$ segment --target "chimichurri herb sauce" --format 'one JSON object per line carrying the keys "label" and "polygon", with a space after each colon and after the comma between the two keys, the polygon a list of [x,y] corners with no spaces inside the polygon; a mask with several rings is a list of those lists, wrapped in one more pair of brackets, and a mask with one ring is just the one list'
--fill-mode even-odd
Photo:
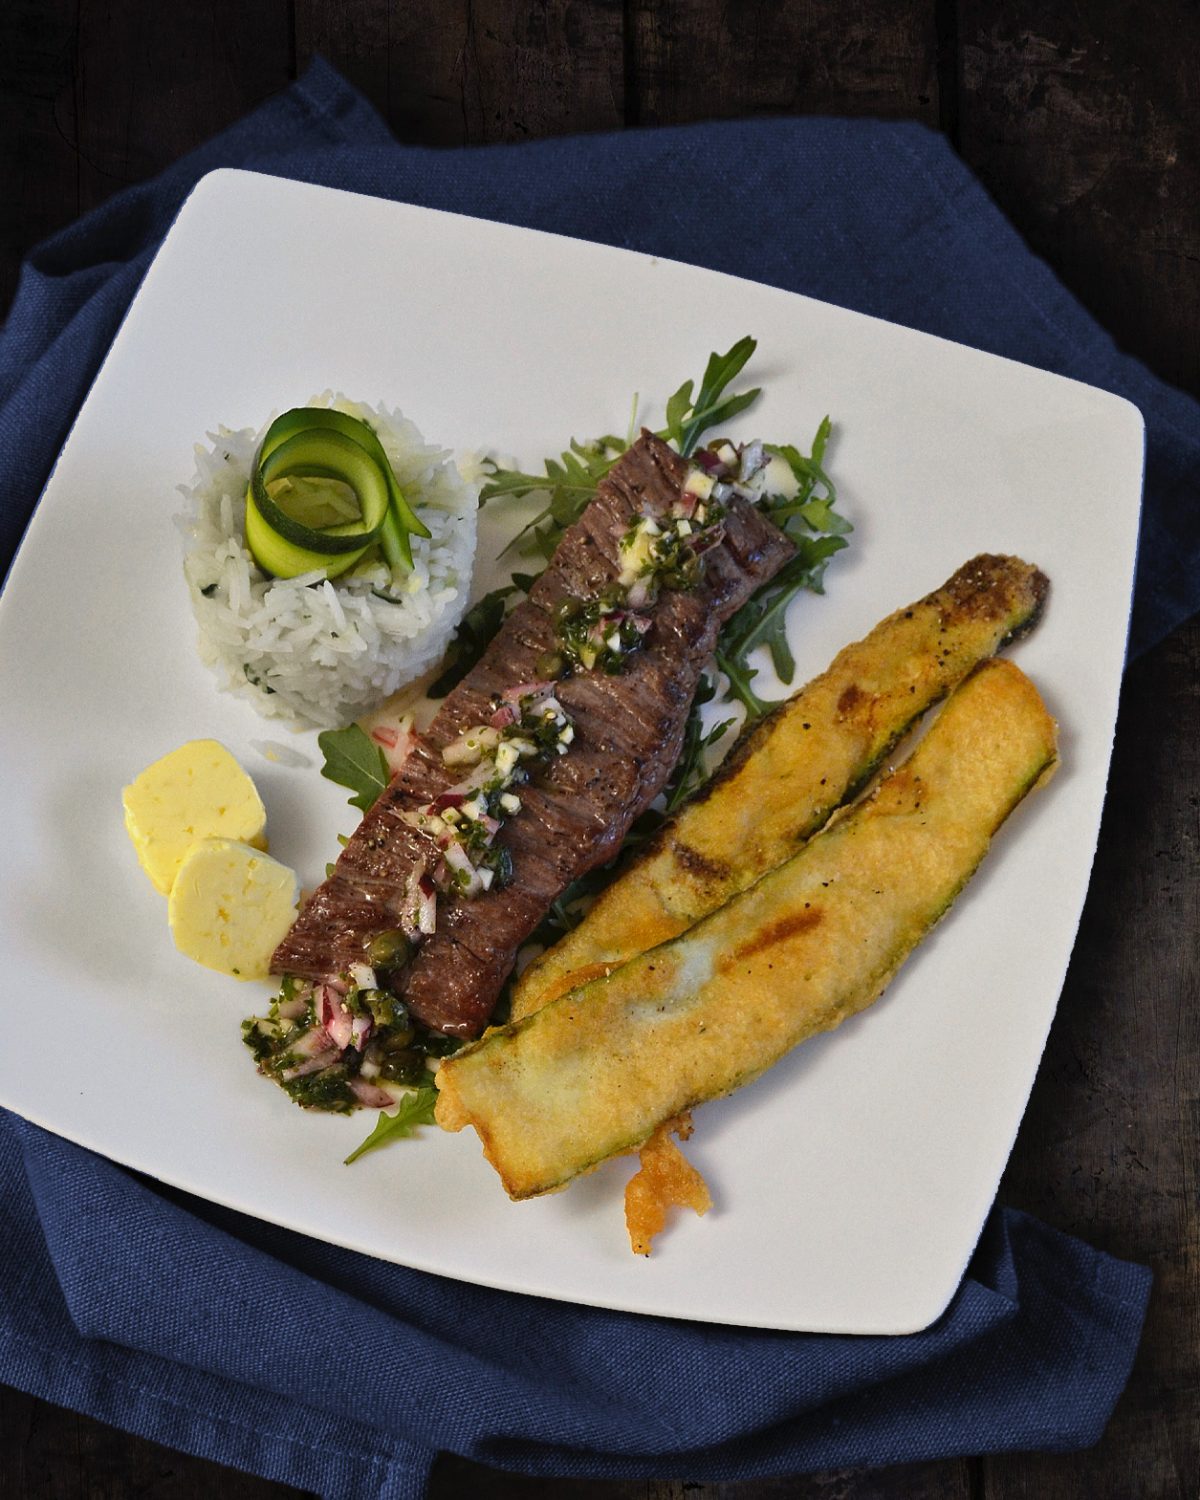
{"label": "chimichurri herb sauce", "polygon": [[[321,985],[286,977],[266,1017],[247,1019],[243,1024],[243,1038],[261,1072],[279,1084],[298,1105],[345,1114],[362,1105],[387,1107],[400,1101],[409,1087],[432,1084],[432,1062],[457,1050],[462,1041],[430,1032],[409,1015],[403,1001],[378,985],[376,973],[366,965],[356,966],[357,977]],[[336,1044],[348,1026],[351,1038],[342,1048]]]}
{"label": "chimichurri herb sauce", "polygon": [[664,515],[639,514],[618,542],[621,568],[618,578],[592,599],[564,596],[553,611],[558,651],[544,663],[547,677],[559,677],[571,670],[593,670],[615,675],[622,671],[630,654],[640,647],[652,621],[644,611],[663,590],[690,591],[701,581],[704,553],[722,541],[725,503],[734,494],[757,495],[766,459],[761,444],[737,448],[724,442],[697,454],[675,502]]}

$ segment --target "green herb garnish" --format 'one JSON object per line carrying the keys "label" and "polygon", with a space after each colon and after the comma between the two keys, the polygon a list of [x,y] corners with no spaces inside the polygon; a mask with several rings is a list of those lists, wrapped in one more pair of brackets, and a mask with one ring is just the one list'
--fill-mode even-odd
{"label": "green herb garnish", "polygon": [[790,537],[797,549],[796,556],[755,594],[722,629],[716,651],[717,663],[727,680],[726,701],[739,700],[745,709],[747,726],[770,712],[778,700],[762,700],[750,685],[757,672],[748,659],[757,647],[767,647],[776,673],[785,685],[793,683],[796,665],[786,635],[786,608],[801,589],[823,594],[823,577],[830,558],[848,545],[845,538],[853,527],[836,509],[836,488],[823,467],[823,458],[832,429],[828,415],[819,426],[807,457],[792,445],[767,445],[768,451],[786,460],[798,484],[794,497],[768,496],[763,503],[764,513]]}
{"label": "green herb garnish", "polygon": [[715,696],[715,686],[709,678],[702,678],[689,713],[681,752],[664,791],[664,818],[672,815],[707,779],[707,752],[722,740],[735,723],[733,719],[722,720],[705,733],[700,712],[701,707]]}
{"label": "green herb garnish", "polygon": [[723,355],[711,353],[697,397],[692,401],[692,381],[687,381],[670,398],[667,405],[668,432],[660,435],[674,439],[682,455],[691,455],[702,433],[727,421],[747,408],[761,394],[759,388],[725,397],[724,392],[732,380],[740,373],[756,350],[756,341],[746,335]]}
{"label": "green herb garnish", "polygon": [[[724,701],[742,703],[748,725],[765,715],[775,704],[759,696],[752,684],[758,672],[750,660],[757,647],[767,648],[779,679],[790,686],[796,667],[786,638],[786,613],[791,601],[801,589],[823,593],[823,574],[830,558],[845,546],[852,525],[836,510],[836,489],[823,464],[832,429],[828,416],[821,422],[807,455],[793,444],[767,445],[767,451],[787,461],[798,486],[794,496],[766,495],[761,508],[796,543],[797,555],[726,623],[717,644],[716,663],[725,677]],[[481,493],[481,503],[545,493],[548,502],[509,544],[550,558],[565,532],[582,514],[604,476],[635,439],[636,419],[627,438],[606,435],[589,443],[573,442],[559,458],[547,459],[539,475],[495,467]],[[739,392],[728,389],[755,352],[756,342],[747,335],[723,354],[711,353],[696,395],[694,381],[685,381],[666,402],[667,425],[659,434],[686,455],[693,452],[702,435],[746,409],[759,395],[759,387]],[[452,643],[450,665],[431,690],[431,696],[443,696],[478,661],[499,629],[514,594],[528,591],[535,579],[515,572],[511,584],[486,596],[468,612]],[[686,762],[687,796],[699,786],[693,761]]]}
{"label": "green herb garnish", "polygon": [[780,681],[790,685],[795,675],[795,663],[786,635],[786,610],[795,594],[802,588],[822,594],[824,572],[830,557],[847,545],[841,536],[793,537],[798,549],[797,554],[770,582],[758,591],[725,626],[718,639],[716,661],[727,680],[726,701],[739,700],[746,710],[746,724],[753,723],[774,708],[779,700],[763,700],[750,685],[757,672],[748,659],[759,645],[767,648]]}
{"label": "green herb garnish", "polygon": [[[578,520],[595,494],[597,486],[635,439],[635,420],[626,439],[609,434],[584,444],[573,439],[558,459],[547,458],[542,475],[507,470],[493,464],[489,481],[481,488],[480,505],[505,497],[521,498],[538,492],[549,496],[544,508],[520,530],[505,551],[515,547],[526,553],[538,553],[549,559],[568,527]],[[674,442],[685,457],[693,451],[702,434],[744,410],[760,395],[760,388],[725,396],[726,389],[741,371],[756,349],[756,341],[746,336],[724,354],[711,353],[697,395],[693,401],[693,381],[687,381],[667,400],[667,426],[657,435]]]}
{"label": "green herb garnish", "polygon": [[408,1094],[394,1113],[381,1113],[372,1131],[345,1160],[345,1164],[351,1164],[365,1153],[391,1141],[411,1136],[419,1126],[434,1123],[434,1109],[437,1098],[437,1089],[431,1086],[417,1088]]}
{"label": "green herb garnish", "polygon": [[353,791],[355,795],[349,799],[350,804],[366,813],[389,783],[390,775],[386,758],[381,750],[357,724],[341,730],[323,731],[317,739],[325,761],[320,773],[326,778]]}

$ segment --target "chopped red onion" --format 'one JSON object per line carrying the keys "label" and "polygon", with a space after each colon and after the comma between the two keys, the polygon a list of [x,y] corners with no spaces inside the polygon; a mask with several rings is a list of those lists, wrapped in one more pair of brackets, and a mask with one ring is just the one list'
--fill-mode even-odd
{"label": "chopped red onion", "polygon": [[302,1057],[308,1057],[333,1049],[332,1039],[320,1024],[312,1028],[301,1037],[290,1050]]}
{"label": "chopped red onion", "polygon": [[437,887],[426,871],[423,869],[410,879],[412,893],[415,898],[415,913],[418,933],[426,935],[432,934],[436,929],[436,917]]}
{"label": "chopped red onion", "polygon": [[743,446],[740,454],[739,477],[744,484],[754,477],[766,465],[767,457],[762,441],[757,439]]}
{"label": "chopped red onion", "polygon": [[362,1052],[372,1029],[372,1019],[368,1016],[357,1016],[352,1019],[351,1028],[351,1042],[357,1051]]}
{"label": "chopped red onion", "polygon": [[468,899],[478,894],[484,887],[474,866],[466,850],[456,841],[445,850],[446,862],[460,879],[455,882],[458,892]]}
{"label": "chopped red onion", "polygon": [[453,841],[446,850],[446,863],[454,870],[458,872],[469,872],[473,867],[466,851],[458,841]]}
{"label": "chopped red onion", "polygon": [[553,692],[556,685],[553,680],[538,680],[515,685],[504,690],[502,696],[505,702],[519,706],[524,700],[532,698],[537,699]]}
{"label": "chopped red onion", "polygon": [[475,766],[464,780],[456,784],[455,789],[465,800],[472,797],[494,777],[496,771],[495,760],[490,756]]}
{"label": "chopped red onion", "polygon": [[697,534],[691,545],[693,552],[698,556],[702,555],[720,543],[725,538],[725,529],[723,523],[716,523]]}
{"label": "chopped red onion", "polygon": [[406,716],[398,729],[396,745],[384,748],[389,770],[393,776],[402,766],[417,743],[417,736],[413,729],[410,717]]}
{"label": "chopped red onion", "polygon": [[305,1014],[308,1008],[308,998],[294,998],[281,1003],[277,1007],[277,1014],[279,1018],[293,1020],[298,1019]]}
{"label": "chopped red onion", "polygon": [[369,1108],[391,1108],[397,1103],[390,1093],[360,1077],[348,1080],[349,1086],[361,1106]]}
{"label": "chopped red onion", "polygon": [[336,992],[331,984],[321,986],[318,996],[318,1017],[333,1044],[340,1050],[350,1045],[352,1030],[352,1017],[342,1002],[342,996]]}
{"label": "chopped red onion", "polygon": [[693,492],[683,489],[673,507],[673,512],[678,518],[687,519],[693,515],[698,501],[698,496]]}
{"label": "chopped red onion", "polygon": [[303,1063],[284,1070],[279,1075],[282,1080],[289,1081],[321,1070],[337,1061],[340,1056],[340,1049],[333,1048],[310,1058]]}

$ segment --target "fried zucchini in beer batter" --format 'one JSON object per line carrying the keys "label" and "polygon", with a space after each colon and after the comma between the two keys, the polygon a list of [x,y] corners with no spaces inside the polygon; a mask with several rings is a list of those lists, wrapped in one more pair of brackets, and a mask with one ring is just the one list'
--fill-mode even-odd
{"label": "fried zucchini in beer batter", "polygon": [[919,941],[945,913],[986,852],[992,836],[1015,806],[1056,765],[1056,728],[1031,682],[1009,661],[982,664],[955,692],[910,758],[881,782],[870,796],[809,841],[801,851],[690,930],[471,1045],[440,1065],[437,1120],[451,1131],[474,1125],[510,1196],[518,1199],[552,1191],[611,1156],[642,1147],[665,1121],[751,1081],[794,1046],[872,1004]]}
{"label": "fried zucchini in beer batter", "polygon": [[1015,557],[981,555],[959,568],[942,587],[879,623],[866,638],[843,649],[828,668],[744,738],[707,787],[656,835],[603,893],[581,925],[527,968],[514,990],[512,1020],[521,1019],[554,998],[682,932],[789,857],[824,824],[832,812],[857,794],[903,735],[931,705],[941,700],[981,661],[1035,625],[1049,585],[1041,571]]}

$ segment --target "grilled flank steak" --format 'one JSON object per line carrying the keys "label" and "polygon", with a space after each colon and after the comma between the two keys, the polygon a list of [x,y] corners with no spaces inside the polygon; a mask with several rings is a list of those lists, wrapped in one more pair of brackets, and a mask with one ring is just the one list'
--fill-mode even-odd
{"label": "grilled flank steak", "polygon": [[[712,654],[721,624],[793,555],[793,544],[749,502],[733,495],[690,586],[664,589],[638,609],[643,635],[616,672],[581,667],[552,685],[572,732],[569,752],[548,756],[518,789],[520,809],[494,833],[495,862],[507,879],[469,897],[452,890],[438,896],[434,931],[426,931],[400,970],[383,977],[420,1023],[457,1038],[478,1035],[521,946],[568,884],[614,856],[631,824],[661,790],[680,751],[685,723],[702,667]],[[273,971],[319,982],[367,962],[372,940],[398,928],[412,899],[415,872],[431,869],[441,852],[414,817],[462,782],[462,768],[444,763],[443,753],[475,726],[492,723],[497,707],[524,684],[537,684],[546,660],[561,646],[561,600],[592,600],[618,583],[622,568],[621,539],[646,516],[665,516],[677,505],[689,475],[689,463],[651,433],[644,433],[602,480],[595,499],[567,533],[527,599],[511,613],[480,661],[448,696],[430,726],[361,824],[273,957]]]}

